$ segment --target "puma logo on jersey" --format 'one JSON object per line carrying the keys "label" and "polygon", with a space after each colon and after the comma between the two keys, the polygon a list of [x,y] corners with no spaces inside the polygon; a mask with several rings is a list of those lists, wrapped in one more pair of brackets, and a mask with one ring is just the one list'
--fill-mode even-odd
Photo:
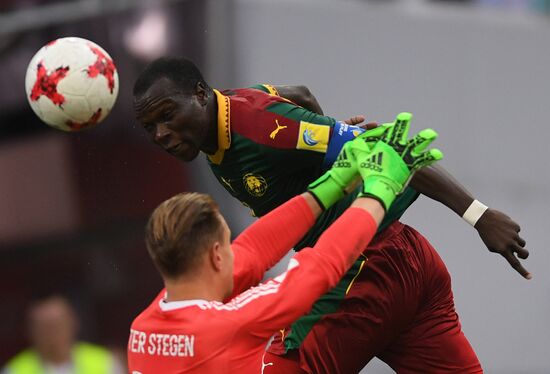
{"label": "puma logo on jersey", "polygon": [[370,156],[367,160],[361,162],[360,167],[365,169],[369,169],[374,171],[377,172],[382,172],[382,166],[381,168],[383,158],[383,154],[384,153],[380,152],[378,154]]}
{"label": "puma logo on jersey", "polygon": [[275,130],[271,132],[269,137],[272,139],[275,139],[276,136],[280,130],[285,129],[288,127],[286,126],[281,126],[278,121],[279,120],[275,120],[277,128]]}

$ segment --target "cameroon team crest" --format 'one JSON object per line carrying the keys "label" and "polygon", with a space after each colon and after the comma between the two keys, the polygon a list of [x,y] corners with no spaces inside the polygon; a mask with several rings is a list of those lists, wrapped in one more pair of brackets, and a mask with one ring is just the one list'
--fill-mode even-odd
{"label": "cameroon team crest", "polygon": [[260,197],[264,195],[266,191],[268,186],[266,181],[263,177],[259,175],[255,175],[251,173],[248,173],[243,176],[243,183],[248,193],[256,197]]}

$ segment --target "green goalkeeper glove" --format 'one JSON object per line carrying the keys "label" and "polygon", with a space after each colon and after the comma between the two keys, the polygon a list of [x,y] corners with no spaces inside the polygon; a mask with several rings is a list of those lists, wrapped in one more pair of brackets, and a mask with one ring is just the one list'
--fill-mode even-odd
{"label": "green goalkeeper glove", "polygon": [[370,149],[380,140],[387,130],[390,127],[394,125],[394,123],[385,123],[366,131],[357,137],[362,139]]}
{"label": "green goalkeeper glove", "polygon": [[431,129],[426,129],[419,132],[414,138],[407,140],[407,135],[412,117],[411,113],[400,113],[393,126],[386,126],[377,143],[372,148],[366,138],[359,137],[352,142],[352,151],[357,163],[358,169],[363,181],[363,189],[360,195],[373,197],[379,200],[387,211],[397,195],[401,192],[408,182],[411,176],[416,170],[429,165],[443,158],[442,152],[437,149],[431,149],[425,152],[426,147],[437,138],[437,133]]}
{"label": "green goalkeeper glove", "polygon": [[332,168],[315,181],[308,186],[308,191],[312,194],[323,209],[327,209],[340,199],[346,194],[348,186],[358,177],[358,173],[355,158],[352,156],[351,141],[344,144],[337,158],[333,164]]}

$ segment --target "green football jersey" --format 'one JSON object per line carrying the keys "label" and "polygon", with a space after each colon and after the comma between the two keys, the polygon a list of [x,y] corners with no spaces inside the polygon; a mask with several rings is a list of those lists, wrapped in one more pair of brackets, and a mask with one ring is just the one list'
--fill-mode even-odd
{"label": "green football jersey", "polygon": [[[333,118],[313,113],[279,96],[273,86],[261,85],[254,88],[234,89],[216,93],[218,105],[218,150],[214,155],[208,156],[208,162],[215,176],[228,192],[252,210],[253,215],[262,216],[291,198],[305,191],[308,185],[326,171],[322,165],[332,133],[332,129],[336,122]],[[297,250],[314,244],[322,232],[354,201],[359,189],[347,196],[321,215],[314,226],[295,248]],[[380,226],[379,231],[399,218],[418,196],[417,192],[408,187],[403,194],[394,202]]]}

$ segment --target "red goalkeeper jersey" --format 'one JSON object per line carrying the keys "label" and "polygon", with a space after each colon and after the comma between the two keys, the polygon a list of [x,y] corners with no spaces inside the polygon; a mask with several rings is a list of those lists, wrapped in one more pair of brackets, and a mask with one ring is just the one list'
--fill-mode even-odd
{"label": "red goalkeeper jersey", "polygon": [[132,323],[128,345],[129,370],[132,374],[147,373],[260,373],[262,369],[262,359],[267,343],[272,335],[306,313],[320,296],[335,285],[367,245],[376,231],[376,224],[369,212],[356,208],[350,208],[322,235],[314,248],[305,248],[292,259],[286,272],[263,284],[257,285],[266,270],[275,264],[314,223],[313,215],[304,198],[296,197],[259,220],[241,234],[231,245],[235,256],[234,279],[234,296],[227,302],[192,300],[166,302],[164,289],[155,299]]}

